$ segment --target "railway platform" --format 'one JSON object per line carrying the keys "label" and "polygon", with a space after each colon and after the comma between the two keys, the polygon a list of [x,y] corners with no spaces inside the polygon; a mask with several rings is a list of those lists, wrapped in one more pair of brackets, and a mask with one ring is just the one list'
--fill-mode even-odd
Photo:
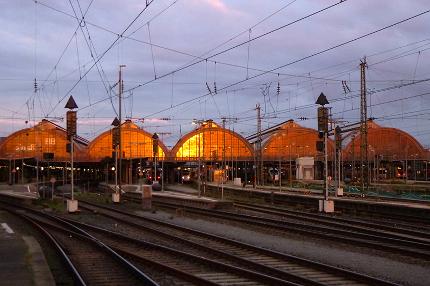
{"label": "railway platform", "polygon": [[[153,202],[166,203],[172,203],[179,204],[185,206],[190,206],[208,209],[227,209],[233,207],[233,203],[230,201],[222,200],[207,196],[206,197],[203,193],[199,194],[197,190],[189,186],[176,184],[177,185],[166,185],[164,191],[152,191],[152,198]],[[141,192],[138,185],[132,188],[133,185],[129,185],[123,190],[126,190],[126,194],[135,196],[133,198],[141,197]]]}
{"label": "railway platform", "polygon": [[6,212],[0,209],[0,258],[0,285],[55,285],[55,282],[42,250],[39,244],[35,238],[31,236],[21,234],[7,215]]}
{"label": "railway platform", "polygon": [[[430,219],[430,202],[414,200],[399,200],[387,198],[362,196],[350,196],[336,197],[331,194],[329,198],[335,201],[335,210],[339,209],[350,212],[366,212],[376,211],[388,214],[398,214],[418,216]],[[259,198],[263,198],[267,201],[271,200],[277,202],[283,201],[288,204],[295,205],[301,205],[305,207],[311,207],[318,208],[318,201],[323,199],[322,191],[318,190],[299,188],[279,187],[271,186],[258,186],[254,188],[250,185],[245,187],[241,186],[237,186],[227,182],[223,187],[226,192],[238,196],[245,195]],[[213,192],[217,192],[221,189],[221,185],[216,183],[207,183],[208,189]]]}
{"label": "railway platform", "polygon": [[169,191],[169,188],[167,188],[167,191],[161,192],[153,193],[153,198],[155,202],[162,202],[166,203],[173,202],[177,204],[179,203],[185,206],[191,206],[209,209],[222,209],[231,208],[233,205],[233,203],[228,201],[220,200],[208,197],[202,196],[199,197],[197,192],[193,193],[189,191],[189,188],[186,189],[182,188],[178,191]]}

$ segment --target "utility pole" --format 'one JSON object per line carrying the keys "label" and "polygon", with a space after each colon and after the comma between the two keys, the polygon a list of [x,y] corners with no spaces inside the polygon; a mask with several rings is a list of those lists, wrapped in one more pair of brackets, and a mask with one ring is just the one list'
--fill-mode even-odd
{"label": "utility pole", "polygon": [[119,139],[119,183],[118,181],[119,192],[121,192],[122,172],[122,136],[121,132],[122,124],[122,96],[124,85],[123,86],[122,73],[122,68],[126,67],[126,65],[120,65],[119,68],[119,82],[118,80],[119,90],[119,124],[118,129],[119,129],[118,133]]}
{"label": "utility pole", "polygon": [[327,146],[328,132],[324,132],[324,158],[325,182],[324,200],[327,201],[328,201],[329,192],[328,179],[328,150]]}
{"label": "utility pole", "polygon": [[261,111],[260,104],[256,104],[257,116],[257,131],[258,137],[256,147],[256,171],[257,169],[256,175],[257,175],[255,179],[256,181],[256,185],[258,184],[263,185],[263,171],[262,148],[262,144],[261,123]]}
{"label": "utility pole", "polygon": [[224,197],[224,181],[226,164],[225,159],[226,159],[225,150],[226,141],[225,130],[226,118],[224,118],[222,119],[223,137],[223,165],[222,170],[221,189],[221,198],[223,201]]}
{"label": "utility pole", "polygon": [[361,74],[360,81],[360,142],[360,159],[361,167],[360,165],[361,175],[361,184],[362,192],[367,193],[369,184],[367,171],[368,167],[368,140],[367,109],[367,101],[366,78],[366,73],[365,73],[367,66],[366,58],[365,57],[361,60],[360,67]]}
{"label": "utility pole", "polygon": [[342,130],[339,125],[334,129],[335,139],[335,155],[334,159],[335,163],[335,174],[336,192],[336,196],[343,196],[343,189],[341,186],[341,166],[342,146]]}
{"label": "utility pole", "polygon": [[354,181],[355,169],[355,135],[352,135],[351,141],[352,143],[352,166],[351,177],[351,181]]}
{"label": "utility pole", "polygon": [[203,134],[204,133],[199,133],[198,136],[198,181],[197,179],[198,185],[198,197],[201,197],[201,134]]}

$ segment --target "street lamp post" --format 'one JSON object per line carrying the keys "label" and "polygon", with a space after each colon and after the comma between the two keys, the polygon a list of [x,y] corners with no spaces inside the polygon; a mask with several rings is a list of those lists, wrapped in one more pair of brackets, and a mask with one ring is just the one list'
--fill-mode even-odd
{"label": "street lamp post", "polygon": [[[282,184],[281,179],[282,181],[281,172],[282,174],[281,163],[281,150],[279,150],[279,165],[278,172],[279,188],[280,193],[282,190]],[[281,146],[278,147],[281,148]]]}
{"label": "street lamp post", "polygon": [[[19,184],[20,177],[19,170],[20,172],[20,167],[18,166],[14,169],[16,170],[14,178],[15,176],[16,178],[17,184]],[[15,181],[15,178],[14,179]]]}
{"label": "street lamp post", "polygon": [[428,179],[428,161],[425,161],[425,166],[426,166],[425,170],[426,168],[425,175],[425,181],[429,180]]}
{"label": "street lamp post", "polygon": [[157,164],[158,146],[158,142],[159,138],[157,133],[154,133],[152,137],[153,143],[153,147],[154,165],[154,177],[153,184],[154,186],[157,182],[158,184],[157,177]]}
{"label": "street lamp post", "polygon": [[67,135],[69,139],[70,143],[71,163],[71,200],[67,200],[67,211],[70,213],[75,213],[78,209],[78,201],[74,199],[74,137],[76,136],[77,128],[77,117],[76,112],[72,109],[79,108],[71,95],[68,101],[64,107],[70,110],[66,112],[67,124]]}
{"label": "street lamp post", "polygon": [[[198,167],[197,174],[198,180],[197,178],[198,188],[198,197],[201,197],[201,134],[203,134],[204,133],[197,133],[198,139],[196,143],[197,144],[198,144],[197,154],[198,158]],[[197,125],[197,129],[201,127],[204,122],[205,124],[205,120],[201,120],[193,119],[192,124]],[[204,154],[204,149],[203,152]]]}
{"label": "street lamp post", "polygon": [[289,176],[290,188],[290,192],[292,188],[292,165],[291,150],[291,146],[292,142],[289,146],[287,144],[287,147],[289,147]]}
{"label": "street lamp post", "polygon": [[201,134],[198,134],[198,181],[197,179],[198,185],[198,197],[201,197]]}

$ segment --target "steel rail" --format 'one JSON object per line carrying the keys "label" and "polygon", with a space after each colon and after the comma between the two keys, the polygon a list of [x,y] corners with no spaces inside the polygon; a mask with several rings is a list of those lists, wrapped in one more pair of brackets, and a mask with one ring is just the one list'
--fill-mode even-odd
{"label": "steel rail", "polygon": [[[344,277],[348,277],[357,281],[362,281],[374,285],[397,285],[394,283],[390,282],[363,274],[351,271],[306,259],[300,258],[296,256],[286,254],[270,250],[231,239],[184,227],[176,225],[156,219],[140,216],[132,213],[101,205],[85,201],[80,200],[81,206],[93,211],[97,208],[100,215],[106,215],[100,210],[105,210],[124,215],[128,217],[147,221],[189,233],[195,235],[209,238],[218,241],[239,247],[245,247],[251,250],[266,254],[281,259],[285,259],[293,262],[302,265],[337,275],[341,275]],[[117,216],[110,216],[125,223],[126,221],[121,219]]]}

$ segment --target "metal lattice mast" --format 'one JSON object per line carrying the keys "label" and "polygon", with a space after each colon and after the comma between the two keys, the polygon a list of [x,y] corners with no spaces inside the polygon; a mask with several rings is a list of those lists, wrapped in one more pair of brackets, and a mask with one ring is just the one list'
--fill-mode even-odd
{"label": "metal lattice mast", "polygon": [[222,181],[222,187],[221,198],[223,201],[224,197],[224,182],[226,166],[226,134],[225,130],[226,118],[224,118],[222,119],[223,137],[223,149],[222,160],[223,160],[222,167],[222,178],[221,183]]}
{"label": "metal lattice mast", "polygon": [[119,124],[118,128],[119,130],[118,134],[119,138],[119,179],[118,184],[119,190],[121,190],[122,180],[122,161],[123,157],[122,151],[123,153],[122,138],[121,130],[122,126],[122,95],[124,88],[122,76],[122,68],[126,67],[126,65],[120,65],[119,68],[119,78],[118,82],[119,90],[118,89],[119,99],[118,103],[119,105]]}
{"label": "metal lattice mast", "polygon": [[259,104],[258,103],[256,107],[257,113],[257,132],[258,136],[256,152],[257,162],[257,167],[256,165],[257,171],[257,175],[258,179],[257,184],[261,184],[262,186],[263,175],[263,171],[262,150],[262,143],[261,122],[261,109]]}
{"label": "metal lattice mast", "polygon": [[361,183],[362,191],[367,191],[369,182],[368,181],[368,176],[367,172],[368,166],[368,140],[367,133],[368,135],[367,116],[367,98],[366,79],[366,75],[365,71],[367,66],[366,58],[361,59],[360,68],[361,74],[360,81],[361,85],[360,90],[360,103],[361,101],[360,108],[360,159],[361,167],[360,165],[361,175]]}

